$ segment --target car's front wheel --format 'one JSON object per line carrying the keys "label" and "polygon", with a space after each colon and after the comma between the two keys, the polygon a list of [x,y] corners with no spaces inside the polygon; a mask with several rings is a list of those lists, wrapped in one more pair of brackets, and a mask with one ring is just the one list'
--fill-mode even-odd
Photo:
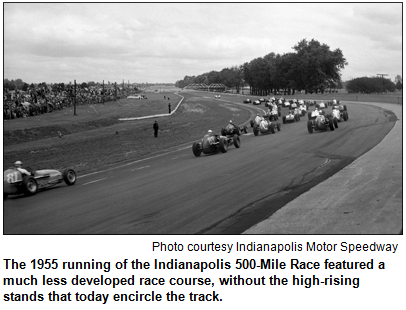
{"label": "car's front wheel", "polygon": [[228,144],[227,143],[226,138],[221,137],[219,143],[219,147],[221,152],[223,153],[227,152],[228,148]]}
{"label": "car's front wheel", "polygon": [[241,144],[240,139],[238,135],[234,135],[233,138],[233,143],[236,148],[239,148]]}
{"label": "car's front wheel", "polygon": [[194,142],[192,146],[193,154],[197,157],[199,157],[201,155],[202,151],[201,146],[199,142]]}
{"label": "car's front wheel", "polygon": [[74,170],[72,169],[65,169],[63,172],[63,178],[65,182],[68,186],[74,185],[76,181],[76,174]]}
{"label": "car's front wheel", "polygon": [[307,123],[308,132],[311,134],[313,133],[313,128],[312,123],[309,119]]}

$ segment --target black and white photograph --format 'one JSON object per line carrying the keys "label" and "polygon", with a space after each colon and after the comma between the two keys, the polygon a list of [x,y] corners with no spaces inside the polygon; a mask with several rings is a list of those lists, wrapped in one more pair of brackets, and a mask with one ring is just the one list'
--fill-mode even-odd
{"label": "black and white photograph", "polygon": [[3,2],[3,206],[1,214],[0,308],[9,310],[134,309],[196,310],[254,309],[319,310],[404,309],[405,248],[403,197],[403,2],[119,2]]}
{"label": "black and white photograph", "polygon": [[402,181],[402,15],[402,3],[3,3],[3,172],[3,235],[243,235],[390,235],[403,234]]}

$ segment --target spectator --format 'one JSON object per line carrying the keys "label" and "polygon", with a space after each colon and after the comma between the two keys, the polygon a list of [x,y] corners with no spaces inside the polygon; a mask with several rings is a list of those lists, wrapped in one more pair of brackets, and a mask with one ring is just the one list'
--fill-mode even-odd
{"label": "spectator", "polygon": [[169,114],[171,114],[171,104],[170,103],[168,104]]}

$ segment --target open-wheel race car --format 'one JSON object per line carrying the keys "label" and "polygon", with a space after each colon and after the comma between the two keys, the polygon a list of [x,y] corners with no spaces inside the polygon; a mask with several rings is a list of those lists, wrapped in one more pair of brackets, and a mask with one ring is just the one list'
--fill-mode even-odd
{"label": "open-wheel race car", "polygon": [[274,109],[269,109],[265,115],[265,118],[269,119],[270,121],[274,121],[278,120],[281,115],[281,111],[277,109],[273,108]]}
{"label": "open-wheel race car", "polygon": [[289,108],[290,109],[296,109],[298,107],[298,103],[297,99],[292,99],[294,100],[289,100],[290,103]]}
{"label": "open-wheel race car", "polygon": [[230,122],[226,127],[221,129],[221,135],[224,136],[231,136],[236,135],[240,136],[242,132],[243,133],[247,133],[248,131],[247,127],[246,125],[238,126],[232,123],[232,121],[230,121]]}
{"label": "open-wheel race car", "polygon": [[301,116],[305,116],[309,107],[308,106],[303,100],[299,100],[299,104],[298,109],[300,112]]}
{"label": "open-wheel race car", "polygon": [[343,121],[347,121],[349,117],[348,118],[348,113],[346,105],[333,105],[331,114],[333,118],[338,118],[336,119],[340,122]]}
{"label": "open-wheel race car", "polygon": [[300,121],[300,117],[301,113],[300,110],[296,109],[295,110],[291,110],[287,115],[282,117],[283,124],[289,123],[296,122]]}
{"label": "open-wheel race car", "polygon": [[23,194],[27,196],[35,195],[37,191],[51,187],[64,181],[68,186],[75,184],[76,180],[76,172],[72,169],[66,169],[62,172],[58,170],[49,169],[39,170],[32,170],[28,168],[26,169],[31,171],[31,175],[23,175],[20,171],[15,168],[8,168],[4,173],[4,180],[3,184],[4,194],[3,196],[5,200],[10,195],[16,195]]}
{"label": "open-wheel race car", "polygon": [[244,100],[243,103],[247,104],[251,103],[251,100],[248,98]]}
{"label": "open-wheel race car", "polygon": [[255,136],[258,136],[259,132],[263,133],[261,134],[266,134],[270,133],[274,134],[276,131],[281,131],[281,124],[279,123],[271,122],[270,120],[266,119],[263,118],[259,120],[257,117],[254,121],[253,128],[253,132]]}
{"label": "open-wheel race car", "polygon": [[309,133],[312,134],[314,130],[315,131],[325,131],[329,128],[332,132],[336,128],[338,128],[337,118],[333,118],[331,114],[325,115],[324,111],[320,111],[316,109],[316,110],[313,111],[308,113],[308,117],[307,128]]}
{"label": "open-wheel race car", "polygon": [[197,141],[193,143],[192,148],[193,154],[197,157],[201,156],[201,153],[208,154],[214,154],[219,152],[226,153],[230,145],[234,145],[237,148],[239,148],[241,144],[239,135],[225,136],[214,134],[210,132],[204,136],[201,141]]}
{"label": "open-wheel race car", "polygon": [[221,97],[218,93],[217,95],[216,93],[215,98],[220,98]]}
{"label": "open-wheel race car", "polygon": [[323,102],[319,102],[321,103],[316,103],[315,107],[319,109],[323,109],[327,108],[327,104]]}

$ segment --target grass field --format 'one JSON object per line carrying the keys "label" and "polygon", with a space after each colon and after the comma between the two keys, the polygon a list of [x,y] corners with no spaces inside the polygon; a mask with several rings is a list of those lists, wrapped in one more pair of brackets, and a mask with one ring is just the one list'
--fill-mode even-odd
{"label": "grass field", "polygon": [[[152,126],[154,119],[123,122],[119,118],[133,117],[168,113],[168,103],[174,110],[181,97],[169,91],[160,93],[150,92],[145,93],[148,99],[144,100],[125,99],[92,106],[78,106],[74,115],[73,108],[28,118],[9,120],[3,122],[3,166],[9,167],[17,160],[23,161],[25,165],[37,169],[49,168],[58,169],[72,167],[80,174],[91,172],[116,163],[137,160],[152,154],[156,154],[181,145],[187,145],[201,138],[209,128],[218,132],[231,118],[237,124],[241,124],[247,121],[251,116],[250,112],[236,105],[224,103],[219,104],[214,98],[214,93],[203,94],[214,99],[207,99],[197,96],[193,98],[193,91],[189,91],[192,97],[181,104],[177,112],[170,116],[157,118],[160,128],[158,139],[153,138]],[[339,94],[309,95],[296,94],[285,98],[323,100],[327,101],[334,99],[345,101],[385,102],[397,104],[402,104],[402,93],[387,95],[361,95],[338,93]],[[234,95],[240,98],[236,100],[242,103],[243,99],[247,97],[253,99],[260,96],[240,95]],[[58,137],[58,130],[63,134],[63,138]]]}

